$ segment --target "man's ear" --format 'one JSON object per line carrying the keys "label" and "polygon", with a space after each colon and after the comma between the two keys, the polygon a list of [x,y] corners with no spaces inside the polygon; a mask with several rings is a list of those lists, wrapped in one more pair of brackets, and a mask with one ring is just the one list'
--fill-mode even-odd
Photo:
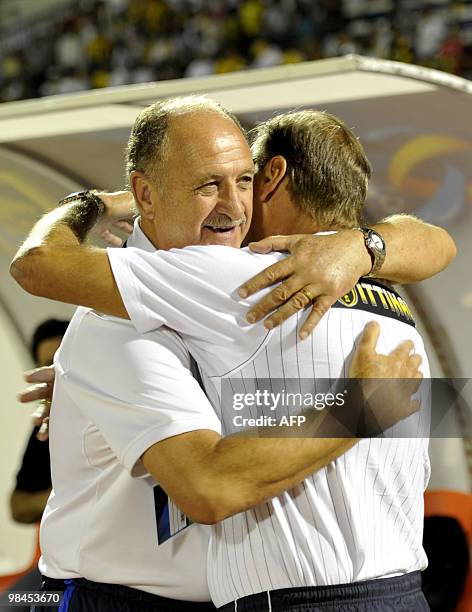
{"label": "man's ear", "polygon": [[281,185],[286,176],[287,168],[287,162],[283,156],[277,155],[270,159],[266,164],[261,173],[262,175],[262,180],[260,186],[260,198],[263,202],[267,202],[270,200]]}
{"label": "man's ear", "polygon": [[131,172],[130,175],[129,180],[136,204],[142,217],[150,221],[154,220],[155,210],[153,199],[153,194],[154,190],[148,177],[141,171],[136,170]]}

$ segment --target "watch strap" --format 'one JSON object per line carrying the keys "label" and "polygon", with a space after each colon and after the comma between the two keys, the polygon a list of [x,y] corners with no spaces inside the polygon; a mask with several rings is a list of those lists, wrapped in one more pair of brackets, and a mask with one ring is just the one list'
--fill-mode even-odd
{"label": "watch strap", "polygon": [[87,203],[95,205],[97,209],[97,218],[101,217],[105,210],[105,205],[101,198],[94,191],[90,190],[84,190],[72,193],[66,196],[58,202],[58,206],[65,205],[75,201],[78,202]]}
{"label": "watch strap", "polygon": [[376,276],[382,267],[386,256],[386,247],[385,242],[380,234],[375,230],[365,227],[359,227],[358,229],[363,234],[365,245],[372,259],[372,267],[369,273],[365,275],[366,278]]}

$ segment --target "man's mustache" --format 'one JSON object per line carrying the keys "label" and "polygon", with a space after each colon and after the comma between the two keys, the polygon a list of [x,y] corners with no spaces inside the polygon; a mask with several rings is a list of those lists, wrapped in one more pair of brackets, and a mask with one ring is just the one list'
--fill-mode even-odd
{"label": "man's mustache", "polygon": [[247,219],[245,215],[237,220],[232,219],[226,215],[217,215],[207,220],[203,223],[203,227],[207,227],[223,229],[237,227],[246,223]]}

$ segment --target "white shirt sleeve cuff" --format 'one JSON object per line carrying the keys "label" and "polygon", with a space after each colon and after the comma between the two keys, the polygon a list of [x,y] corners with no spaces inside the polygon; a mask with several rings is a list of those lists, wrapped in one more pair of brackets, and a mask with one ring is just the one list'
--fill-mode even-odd
{"label": "white shirt sleeve cuff", "polygon": [[145,333],[157,328],[161,325],[165,324],[165,320],[154,313],[154,319],[151,324],[145,312],[143,300],[130,265],[129,256],[125,249],[115,248],[107,248],[107,253],[112,271],[124,304],[130,319],[138,333]]}
{"label": "white shirt sleeve cuff", "polygon": [[160,425],[146,431],[136,439],[132,441],[124,451],[120,460],[121,463],[132,477],[141,477],[149,475],[144,466],[140,461],[141,457],[150,447],[159,442],[168,438],[193,431],[202,430],[211,430],[221,435],[221,425],[216,416],[214,420],[202,421],[202,418],[190,419],[174,420],[165,425]]}

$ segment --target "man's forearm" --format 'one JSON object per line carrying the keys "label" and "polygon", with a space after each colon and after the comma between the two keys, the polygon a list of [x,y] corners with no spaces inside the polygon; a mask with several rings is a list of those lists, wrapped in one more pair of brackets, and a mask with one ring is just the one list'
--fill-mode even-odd
{"label": "man's forearm", "polygon": [[91,203],[75,202],[57,208],[48,213],[37,222],[32,231],[17,253],[10,267],[10,272],[17,282],[28,292],[38,296],[73,304],[88,306],[113,315],[129,318],[120,296],[105,250],[92,247],[82,244],[97,220],[100,210]]}
{"label": "man's forearm", "polygon": [[[316,432],[324,417],[313,411],[315,416],[302,433],[297,429],[298,436],[306,434],[305,438],[277,438],[259,437],[265,433],[259,429],[244,433],[221,438],[210,432],[183,434],[178,441],[170,439],[154,445],[143,457],[143,462],[147,469],[162,485],[183,511],[199,523],[214,523],[255,506],[297,485],[307,477],[322,468],[354,446],[359,439],[348,437],[337,438],[329,437],[316,439],[308,436]],[[180,470],[177,478],[173,466],[178,465],[184,455],[187,469]]]}
{"label": "man's forearm", "polygon": [[[354,438],[321,438],[317,439],[275,438],[239,440],[229,437],[222,439],[213,457],[213,468],[220,485],[214,490],[220,501],[220,506],[224,504],[226,516],[248,509],[268,500],[297,485],[305,479],[330,463],[353,447],[359,440]],[[232,475],[228,479],[228,472]]]}
{"label": "man's forearm", "polygon": [[349,450],[363,437],[378,434],[410,415],[414,408],[410,398],[415,389],[411,388],[404,398],[399,388],[389,386],[392,392],[398,391],[396,401],[392,403],[389,412],[385,414],[384,393],[380,400],[374,397],[374,392],[385,385],[382,380],[349,380],[349,392],[345,403],[334,408],[320,410],[310,409],[303,413],[304,422],[299,426],[278,426],[253,428],[243,433],[221,438],[205,458],[205,465],[201,468],[203,490],[215,496],[214,504],[218,520],[255,506],[297,485],[306,478],[324,467]]}
{"label": "man's forearm", "polygon": [[18,251],[17,256],[21,256],[34,248],[46,245],[52,248],[76,247],[83,243],[89,232],[94,226],[103,210],[92,202],[81,202],[77,201],[57,207],[44,215],[34,226],[27,239]]}
{"label": "man's forearm", "polygon": [[382,235],[386,244],[386,258],[379,273],[375,276],[398,283],[412,283],[421,281],[438,273],[446,267],[454,258],[456,254],[456,245],[446,230],[423,222],[413,216],[407,215],[393,215],[371,227]]}
{"label": "man's forearm", "polygon": [[[411,340],[404,341],[387,356],[376,352],[380,329],[379,323],[371,323],[366,326],[350,362],[346,401],[321,411],[309,410],[304,413],[307,419],[301,430],[297,428],[298,437],[275,438],[259,437],[267,431],[259,429],[243,433],[222,438],[214,431],[198,430],[169,438],[155,444],[142,457],[144,465],[185,513],[198,522],[213,523],[257,505],[293,487],[346,452],[356,444],[360,436],[376,435],[419,410],[416,402],[412,400],[421,382],[421,357],[412,353],[414,346]],[[386,379],[399,384],[394,387],[385,384]],[[277,434],[288,433],[277,426]],[[411,384],[404,384],[407,379]]]}

